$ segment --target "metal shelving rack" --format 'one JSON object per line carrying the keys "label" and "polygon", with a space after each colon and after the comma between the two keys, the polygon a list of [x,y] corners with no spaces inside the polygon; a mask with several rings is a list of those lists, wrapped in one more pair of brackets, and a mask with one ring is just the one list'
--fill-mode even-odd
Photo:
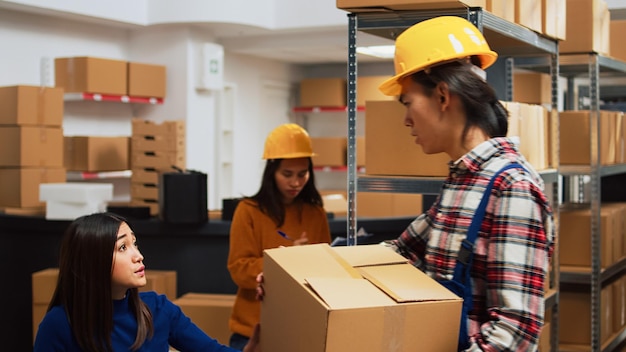
{"label": "metal shelving rack", "polygon": [[590,165],[582,167],[561,166],[561,172],[564,177],[571,177],[578,178],[582,183],[582,176],[590,176],[590,201],[591,213],[591,252],[592,264],[590,270],[580,271],[572,271],[564,270],[561,274],[561,284],[565,287],[573,285],[582,285],[591,289],[591,320],[591,351],[614,351],[626,341],[626,328],[621,330],[612,340],[608,341],[602,346],[600,339],[600,309],[601,297],[600,292],[603,286],[626,272],[626,258],[605,269],[601,268],[600,262],[601,240],[600,236],[601,224],[600,216],[601,202],[601,177],[626,173],[626,165],[619,165],[605,166],[600,165],[600,108],[599,104],[600,74],[617,75],[626,75],[626,63],[594,53],[584,54],[561,55],[560,62],[561,72],[568,80],[569,109],[573,109],[575,100],[571,96],[574,89],[574,78],[582,76],[589,77],[591,146],[590,151],[591,161]]}
{"label": "metal shelving rack", "polygon": [[[511,101],[513,94],[512,84],[513,64],[513,56],[548,57],[548,70],[552,78],[552,111],[550,115],[552,158],[558,166],[559,152],[557,99],[559,68],[558,42],[519,25],[509,22],[479,8],[463,8],[454,9],[432,10],[405,10],[401,11],[348,13],[348,73],[347,81],[348,97],[347,114],[348,118],[347,179],[348,212],[347,223],[347,245],[357,245],[356,202],[357,186],[359,191],[435,194],[439,193],[444,178],[422,177],[384,177],[358,176],[356,165],[356,94],[357,62],[356,58],[357,32],[361,31],[393,40],[403,31],[414,24],[424,20],[439,16],[459,16],[467,19],[482,31],[490,45],[499,55],[499,59],[493,67],[501,72],[495,75],[488,71],[488,77],[497,77],[501,81],[495,82],[488,78],[489,82],[500,92],[499,99]],[[546,296],[546,311],[552,310],[551,349],[556,352],[558,344],[558,289],[559,285],[558,244],[553,259],[553,275],[550,280],[552,289]],[[559,173],[558,169],[546,170],[541,174],[547,184],[553,185],[554,204],[558,204]],[[558,229],[558,206],[554,206],[556,220]]]}
{"label": "metal shelving rack", "polygon": [[[565,289],[578,289],[582,287],[591,291],[591,350],[607,352],[614,351],[626,341],[626,329],[622,329],[613,339],[607,342],[602,346],[600,339],[600,311],[601,297],[600,292],[602,287],[626,272],[626,258],[602,270],[600,263],[600,256],[601,240],[600,236],[601,224],[600,218],[601,200],[601,177],[608,176],[626,174],[626,164],[621,164],[605,166],[600,165],[600,137],[599,133],[600,125],[599,115],[600,79],[601,75],[613,76],[626,74],[626,62],[619,61],[596,53],[586,54],[562,54],[559,59],[560,74],[567,79],[568,95],[567,108],[573,110],[577,108],[577,99],[574,99],[575,79],[581,77],[587,77],[589,81],[591,147],[590,151],[591,161],[590,165],[560,166],[560,174],[566,179],[572,179],[564,182],[565,186],[579,189],[575,202],[587,201],[581,190],[584,188],[584,176],[589,176],[590,192],[589,200],[591,212],[591,252],[592,264],[590,268],[561,268],[560,275],[561,286]],[[538,58],[525,58],[516,61],[514,65],[546,72],[547,66],[545,60]],[[568,197],[568,192],[564,192],[564,197]],[[571,201],[571,197],[564,202]]]}

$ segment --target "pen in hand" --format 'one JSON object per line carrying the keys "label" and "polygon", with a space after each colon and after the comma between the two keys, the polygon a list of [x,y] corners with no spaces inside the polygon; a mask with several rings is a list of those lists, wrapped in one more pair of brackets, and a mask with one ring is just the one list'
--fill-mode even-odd
{"label": "pen in hand", "polygon": [[288,240],[293,241],[294,241],[293,239],[289,237],[286,233],[280,230],[278,230],[277,233],[282,237]]}

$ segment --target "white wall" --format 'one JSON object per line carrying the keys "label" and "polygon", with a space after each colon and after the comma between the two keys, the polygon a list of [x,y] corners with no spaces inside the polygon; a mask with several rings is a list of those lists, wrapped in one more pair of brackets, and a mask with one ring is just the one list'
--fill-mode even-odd
{"label": "white wall", "polygon": [[[2,8],[0,12],[0,43],[3,53],[0,57],[0,66],[5,68],[0,76],[0,86],[7,86],[20,84],[37,85],[42,83],[40,59],[70,56],[91,56],[167,65],[167,93],[164,104],[156,106],[89,102],[69,102],[65,103],[64,134],[69,135],[130,135],[130,119],[136,117],[157,121],[185,119],[187,124],[187,168],[209,173],[209,207],[213,209],[221,207],[221,200],[214,197],[220,185],[215,183],[215,175],[219,169],[217,163],[220,147],[216,142],[216,115],[219,95],[215,92],[195,90],[195,84],[198,73],[197,54],[199,45],[213,40],[211,32],[200,26],[175,24],[130,28],[78,22],[47,15],[29,14]],[[252,194],[258,187],[262,170],[261,151],[266,133],[276,125],[289,119],[289,102],[292,84],[300,79],[297,69],[287,64],[225,53],[224,80],[236,88],[233,128],[233,174],[228,190],[219,189],[221,193],[236,196]],[[269,86],[272,91],[278,86],[283,88],[284,101],[277,105],[284,113],[264,116],[268,109],[263,97]]]}

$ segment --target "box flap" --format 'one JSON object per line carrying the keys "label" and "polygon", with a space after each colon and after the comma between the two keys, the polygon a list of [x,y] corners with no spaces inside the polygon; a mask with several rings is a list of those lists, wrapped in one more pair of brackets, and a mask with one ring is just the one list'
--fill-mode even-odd
{"label": "box flap", "polygon": [[410,264],[393,264],[395,265],[374,266],[359,268],[363,277],[370,281],[398,302],[427,301],[454,300],[460,300],[460,298],[436,281],[425,274],[421,271]]}
{"label": "box flap", "polygon": [[305,278],[312,277],[341,278],[362,278],[360,274],[346,262],[339,257],[335,253],[328,244],[313,244],[305,246],[299,246],[283,247],[268,249],[264,251],[265,255],[269,256],[277,263],[291,276],[301,284],[305,284]]}
{"label": "box flap", "polygon": [[396,305],[397,303],[384,293],[365,279],[308,277],[306,281],[314,292],[332,309],[361,308],[375,307]]}
{"label": "box flap", "polygon": [[332,247],[332,249],[344,260],[354,267],[389,264],[403,263],[407,263],[408,260],[388,247],[376,244],[369,245],[347,246]]}

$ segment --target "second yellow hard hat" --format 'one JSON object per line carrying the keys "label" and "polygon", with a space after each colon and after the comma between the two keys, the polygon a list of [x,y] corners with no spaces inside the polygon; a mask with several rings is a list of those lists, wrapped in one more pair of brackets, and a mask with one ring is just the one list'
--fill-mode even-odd
{"label": "second yellow hard hat", "polygon": [[266,139],[264,148],[263,159],[288,159],[314,156],[311,140],[305,129],[296,124],[288,123],[279,126],[272,131],[270,133]]}

